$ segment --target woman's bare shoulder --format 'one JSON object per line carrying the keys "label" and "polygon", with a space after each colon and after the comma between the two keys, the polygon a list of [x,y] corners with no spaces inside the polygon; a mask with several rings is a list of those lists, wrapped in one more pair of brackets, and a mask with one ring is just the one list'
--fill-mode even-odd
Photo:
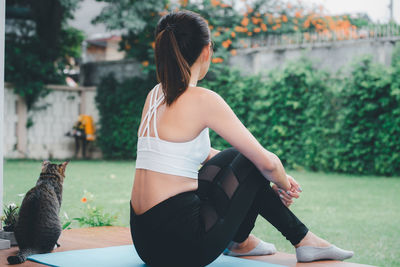
{"label": "woman's bare shoulder", "polygon": [[201,87],[194,87],[192,88],[191,89],[191,94],[192,98],[200,104],[204,103],[203,104],[216,99],[221,97],[219,94],[207,88]]}

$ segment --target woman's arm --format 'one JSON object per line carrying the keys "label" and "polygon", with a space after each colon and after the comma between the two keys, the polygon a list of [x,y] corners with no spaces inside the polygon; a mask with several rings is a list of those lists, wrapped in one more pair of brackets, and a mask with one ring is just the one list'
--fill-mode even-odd
{"label": "woman's arm", "polygon": [[201,117],[205,125],[213,130],[227,141],[241,153],[254,163],[255,165],[266,178],[280,187],[285,190],[289,190],[291,186],[286,176],[286,173],[280,160],[276,155],[262,147],[260,143],[256,139],[240,121],[229,106],[220,95],[210,90],[202,88],[198,88],[202,90],[199,99],[201,110]]}

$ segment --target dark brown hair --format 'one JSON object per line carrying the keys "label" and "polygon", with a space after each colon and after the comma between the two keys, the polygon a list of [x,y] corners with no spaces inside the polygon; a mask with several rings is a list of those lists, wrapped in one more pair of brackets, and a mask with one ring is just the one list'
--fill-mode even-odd
{"label": "dark brown hair", "polygon": [[167,105],[171,105],[187,88],[189,84],[190,74],[190,68],[200,55],[203,48],[211,41],[210,37],[210,33],[207,22],[199,14],[189,11],[179,11],[167,14],[159,20],[155,33],[155,57],[157,72],[157,80],[161,83]]}

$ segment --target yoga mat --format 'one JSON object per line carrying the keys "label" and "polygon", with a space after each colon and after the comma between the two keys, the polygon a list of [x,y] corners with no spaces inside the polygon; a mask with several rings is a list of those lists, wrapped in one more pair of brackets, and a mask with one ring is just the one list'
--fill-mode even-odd
{"label": "yoga mat", "polygon": [[[112,247],[69,251],[43,254],[36,254],[27,258],[29,260],[50,266],[63,267],[133,267],[144,267],[146,266],[139,257],[133,245],[126,245],[124,246],[116,246]],[[283,267],[282,265],[278,265],[257,261],[222,255],[207,267]]]}

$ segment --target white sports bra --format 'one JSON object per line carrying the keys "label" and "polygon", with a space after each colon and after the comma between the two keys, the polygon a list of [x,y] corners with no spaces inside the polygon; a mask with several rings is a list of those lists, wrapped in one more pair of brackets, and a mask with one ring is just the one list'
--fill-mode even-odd
{"label": "white sports bra", "polygon": [[[156,121],[157,108],[164,98],[163,91],[158,99],[157,97],[160,86],[158,83],[153,89],[150,96],[150,102],[148,110],[139,128],[139,133],[137,147],[136,169],[147,169],[163,173],[187,177],[197,179],[199,166],[209,155],[210,149],[209,128],[204,128],[196,138],[186,142],[172,142],[160,139],[157,132]],[[155,137],[150,136],[150,122],[154,113],[153,121]],[[147,129],[147,136],[144,135]],[[145,130],[142,131],[143,125]]]}

